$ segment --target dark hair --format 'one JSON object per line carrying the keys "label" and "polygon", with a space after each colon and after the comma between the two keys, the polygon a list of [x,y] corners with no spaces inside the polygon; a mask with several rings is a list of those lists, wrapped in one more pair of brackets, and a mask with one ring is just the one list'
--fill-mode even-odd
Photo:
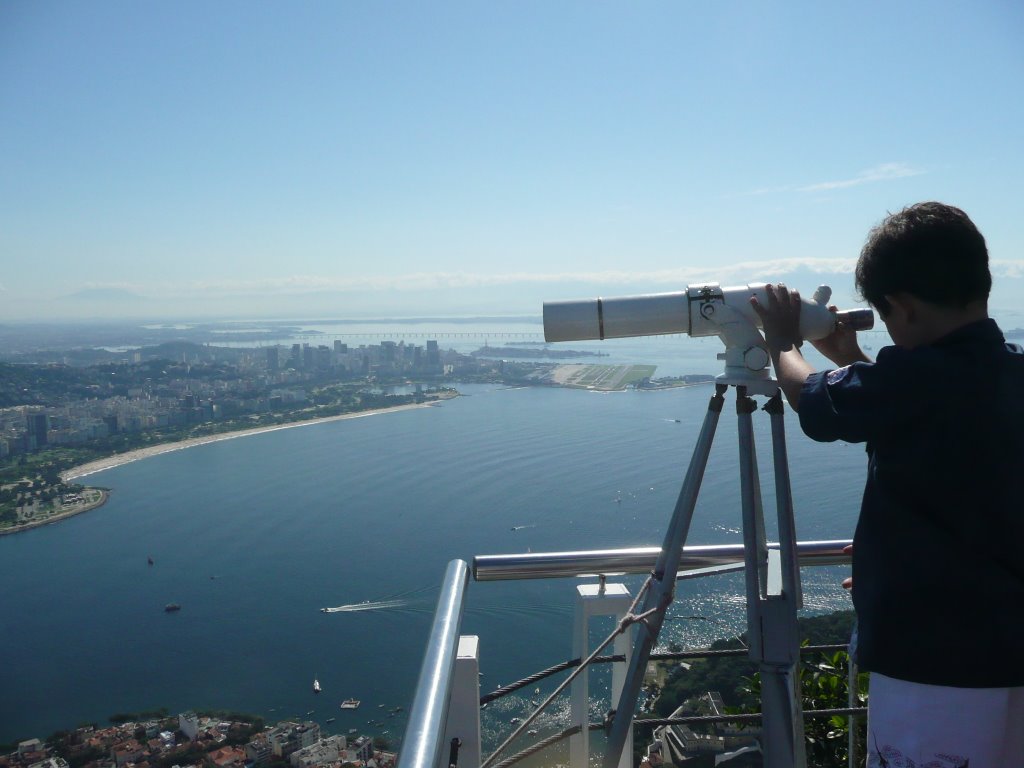
{"label": "dark hair", "polygon": [[855,273],[856,285],[862,296],[884,316],[891,309],[884,296],[904,292],[935,305],[962,308],[972,301],[987,299],[991,286],[987,247],[983,236],[965,213],[958,208],[936,202],[922,202],[889,215],[870,232],[857,264]]}

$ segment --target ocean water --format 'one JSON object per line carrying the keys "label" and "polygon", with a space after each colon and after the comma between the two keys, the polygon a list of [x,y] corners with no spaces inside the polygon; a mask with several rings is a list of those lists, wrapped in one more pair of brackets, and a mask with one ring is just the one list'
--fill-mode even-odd
{"label": "ocean water", "polygon": [[[459,386],[466,395],[433,407],[287,429],[173,452],[91,475],[88,482],[114,489],[106,506],[60,523],[0,539],[3,620],[0,630],[0,742],[29,738],[122,712],[165,707],[235,709],[277,718],[336,719],[325,730],[344,733],[353,728],[399,740],[412,696],[441,579],[448,561],[483,554],[660,545],[712,391],[709,385],[654,392],[593,393],[577,390]],[[573,579],[471,584],[462,632],[481,636],[482,690],[517,679],[570,657]],[[808,442],[790,412],[787,429],[799,539],[851,538],[866,469],[862,447]],[[689,544],[741,541],[734,396],[729,395],[691,528]],[[661,639],[694,647],[744,630],[743,581],[733,576],[683,583]],[[716,371],[717,342],[649,340],[646,346],[613,348],[612,359],[659,363],[659,375]],[[814,612],[850,607],[840,583],[845,569],[804,569],[805,605]],[[773,511],[768,416],[754,415],[769,529]],[[535,695],[492,704],[483,715],[489,740]],[[346,697],[363,701],[358,711],[337,709]],[[564,709],[540,723],[554,728]],[[177,614],[163,612],[169,601],[183,606]],[[323,686],[321,695],[311,692],[314,675]]]}

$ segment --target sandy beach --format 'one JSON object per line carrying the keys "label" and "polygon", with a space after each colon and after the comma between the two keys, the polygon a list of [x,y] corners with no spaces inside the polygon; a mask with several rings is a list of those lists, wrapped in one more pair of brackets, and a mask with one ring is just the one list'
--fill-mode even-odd
{"label": "sandy beach", "polygon": [[247,429],[188,439],[141,448],[89,462],[61,473],[62,481],[69,482],[108,469],[157,455],[215,442],[285,429],[297,428],[326,422],[358,418],[413,409],[436,406],[439,400],[423,403],[409,404],[344,414],[284,424]]}

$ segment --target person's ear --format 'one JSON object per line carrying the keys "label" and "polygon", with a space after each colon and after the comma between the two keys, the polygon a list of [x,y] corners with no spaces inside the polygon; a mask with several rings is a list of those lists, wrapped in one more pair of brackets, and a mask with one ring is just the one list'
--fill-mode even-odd
{"label": "person's ear", "polygon": [[892,294],[886,294],[884,297],[889,304],[890,310],[889,314],[898,313],[899,319],[905,323],[913,323],[919,316],[917,299],[904,291]]}

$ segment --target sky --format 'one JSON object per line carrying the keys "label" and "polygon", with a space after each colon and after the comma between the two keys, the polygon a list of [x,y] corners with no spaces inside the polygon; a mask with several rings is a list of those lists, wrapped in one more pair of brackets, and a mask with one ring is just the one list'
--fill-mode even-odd
{"label": "sky", "polygon": [[856,304],[851,271],[868,230],[890,212],[922,200],[942,200],[965,209],[988,239],[994,277],[993,307],[1024,309],[1024,216],[1019,212],[1024,165],[1024,6],[1017,0],[862,2],[745,1],[699,2],[349,2],[0,0],[0,322],[65,320],[539,315],[544,300],[679,290],[694,282],[742,283],[783,280],[809,294],[818,283],[832,284],[838,304]]}

